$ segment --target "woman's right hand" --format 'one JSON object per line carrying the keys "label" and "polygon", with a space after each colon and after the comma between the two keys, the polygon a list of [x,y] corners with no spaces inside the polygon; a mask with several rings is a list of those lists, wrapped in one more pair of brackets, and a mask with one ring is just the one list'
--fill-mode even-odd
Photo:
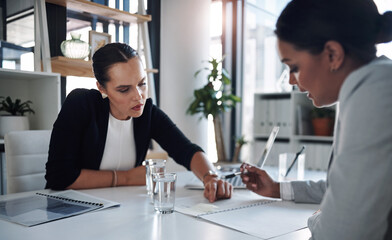
{"label": "woman's right hand", "polygon": [[267,173],[267,172],[255,166],[245,163],[243,163],[240,168],[241,173],[242,171],[241,177],[244,184],[246,184],[246,188],[260,195],[267,197],[280,198],[280,183],[273,180]]}

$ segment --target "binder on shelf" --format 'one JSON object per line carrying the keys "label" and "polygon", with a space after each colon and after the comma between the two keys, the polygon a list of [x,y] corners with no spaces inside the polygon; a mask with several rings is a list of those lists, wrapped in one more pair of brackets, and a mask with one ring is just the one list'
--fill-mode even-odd
{"label": "binder on shelf", "polygon": [[264,134],[266,134],[272,130],[273,126],[275,126],[276,122],[275,115],[276,110],[275,107],[275,100],[271,99],[267,100],[268,104],[269,114],[267,115],[268,119],[267,129],[266,127]]}
{"label": "binder on shelf", "polygon": [[29,227],[57,220],[85,213],[96,210],[99,210],[120,205],[119,203],[99,198],[73,190],[67,190],[65,191],[57,192],[49,194],[40,192],[32,193],[27,196],[1,201],[0,202],[0,219],[2,219]]}
{"label": "binder on shelf", "polygon": [[310,117],[309,113],[310,109],[309,107],[302,105],[297,105],[296,110],[298,135],[312,135],[312,129]]}
{"label": "binder on shelf", "polygon": [[278,114],[277,116],[281,126],[281,136],[289,138],[290,136],[291,131],[290,114],[290,99],[281,99],[277,101],[277,110]]}

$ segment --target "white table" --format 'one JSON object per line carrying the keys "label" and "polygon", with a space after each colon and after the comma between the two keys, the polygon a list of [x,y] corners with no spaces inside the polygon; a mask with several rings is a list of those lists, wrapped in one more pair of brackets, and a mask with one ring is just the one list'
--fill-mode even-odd
{"label": "white table", "polygon": [[[88,213],[32,227],[26,227],[6,221],[0,220],[0,239],[9,240],[29,239],[50,240],[81,239],[85,240],[92,239],[106,240],[137,239],[167,239],[172,240],[179,239],[193,240],[191,239],[253,240],[258,238],[200,219],[175,212],[171,214],[161,215],[157,213],[153,210],[153,206],[146,195],[145,186],[138,186],[136,187],[124,187],[108,188],[85,190],[81,191],[94,196],[103,198],[121,203],[121,206]],[[176,196],[180,197],[188,195],[203,194],[201,190],[187,190],[183,187],[189,178],[193,176],[191,172],[178,172],[178,179]],[[301,240],[310,238],[310,232],[306,229],[287,234],[273,239],[274,240]],[[20,193],[0,196],[0,200],[10,199],[19,196],[27,195],[29,193]],[[49,192],[49,190],[44,190],[44,192]]]}

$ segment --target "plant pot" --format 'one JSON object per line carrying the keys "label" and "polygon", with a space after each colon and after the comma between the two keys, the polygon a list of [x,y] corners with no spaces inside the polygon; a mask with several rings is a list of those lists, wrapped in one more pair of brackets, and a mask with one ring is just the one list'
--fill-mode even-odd
{"label": "plant pot", "polygon": [[27,116],[0,116],[0,138],[4,138],[5,134],[12,131],[16,131],[29,130],[29,120]]}
{"label": "plant pot", "polygon": [[319,136],[332,136],[333,131],[334,121],[332,118],[314,118],[313,120],[312,118],[312,123],[313,127],[314,135]]}

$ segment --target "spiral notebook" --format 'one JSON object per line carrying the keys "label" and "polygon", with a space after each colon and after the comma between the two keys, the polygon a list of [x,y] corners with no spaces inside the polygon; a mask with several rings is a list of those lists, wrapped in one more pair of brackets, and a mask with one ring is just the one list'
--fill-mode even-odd
{"label": "spiral notebook", "polygon": [[56,192],[48,194],[39,192],[30,194],[30,195],[23,197],[15,198],[3,201],[0,201],[0,219],[2,219],[29,227],[57,220],[81,214],[92,211],[120,205],[119,203],[92,196],[78,191],[70,190],[65,190],[67,191]]}
{"label": "spiral notebook", "polygon": [[283,201],[275,199],[266,198],[253,194],[235,194],[239,192],[234,192],[232,199],[217,201],[211,204],[201,196],[186,197],[176,200],[175,209],[178,212],[199,218],[242,232],[255,236],[262,239],[267,239],[289,233],[307,227],[307,220],[320,206],[316,204],[297,204],[291,201]]}

